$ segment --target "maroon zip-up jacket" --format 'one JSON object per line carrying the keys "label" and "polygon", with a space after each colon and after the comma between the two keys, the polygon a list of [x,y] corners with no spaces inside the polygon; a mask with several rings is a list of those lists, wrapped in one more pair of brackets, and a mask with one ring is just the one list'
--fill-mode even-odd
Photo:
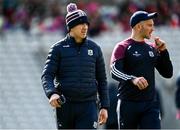
{"label": "maroon zip-up jacket", "polygon": [[[134,101],[145,101],[149,100],[150,101],[155,99],[155,67],[161,75],[166,78],[171,78],[173,74],[173,69],[169,54],[167,50],[160,52],[158,52],[154,46],[146,43],[144,42],[139,42],[132,40],[134,39],[129,38],[117,44],[114,49],[111,58],[111,72],[112,78],[120,82],[119,85],[119,95],[118,93],[119,98],[123,100]],[[147,80],[148,84],[149,84],[147,88],[143,90],[139,90],[138,87],[133,84],[131,80],[136,77],[143,77]]]}

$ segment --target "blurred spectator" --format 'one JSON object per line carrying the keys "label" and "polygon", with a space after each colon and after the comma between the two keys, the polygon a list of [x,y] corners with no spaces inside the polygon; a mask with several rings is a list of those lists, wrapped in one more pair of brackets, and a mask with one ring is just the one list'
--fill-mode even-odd
{"label": "blurred spectator", "polygon": [[[151,1],[143,0],[123,0],[119,1],[117,0],[113,0],[110,5],[106,2],[96,1],[89,1],[91,2],[83,1],[78,1],[77,3],[80,8],[81,9],[85,10],[89,17],[91,23],[89,29],[89,36],[96,36],[105,31],[109,31],[118,25],[123,31],[130,31],[129,24],[129,18],[132,13],[138,10],[143,10],[149,12],[158,12],[159,16],[155,22],[157,26],[169,26],[173,28],[180,28],[180,0],[155,0]],[[20,28],[26,31],[30,31],[34,29],[41,32],[49,32],[60,31],[65,32],[64,24],[65,24],[63,19],[65,14],[65,6],[66,2],[57,0],[0,0],[0,8],[2,9],[2,13],[1,20],[4,21],[2,28],[5,30],[17,28]],[[117,14],[108,10],[101,11],[108,6],[117,10]],[[107,14],[108,11],[108,16]]]}
{"label": "blurred spectator", "polygon": [[25,3],[26,8],[28,13],[31,18],[36,17],[40,19],[46,18],[45,17],[45,16],[47,9],[46,11],[47,7],[46,9],[47,4],[47,0],[26,0]]}
{"label": "blurred spectator", "polygon": [[[4,38],[3,33],[4,19],[2,14],[3,12],[2,11],[2,7],[0,6],[0,37],[1,39]],[[3,5],[2,4],[2,0],[0,0],[0,5]]]}
{"label": "blurred spectator", "polygon": [[[2,13],[2,10],[1,5],[0,8],[0,34],[2,31],[4,21]],[[0,5],[2,4],[2,1],[0,0]]]}
{"label": "blurred spectator", "polygon": [[170,26],[173,28],[178,28],[179,26],[179,18],[177,14],[173,14],[171,15]]}
{"label": "blurred spectator", "polygon": [[3,32],[3,25],[4,23],[2,15],[0,13],[0,36],[2,36]]}
{"label": "blurred spectator", "polygon": [[101,32],[106,30],[107,28],[105,25],[104,20],[103,22],[102,17],[99,11],[100,7],[99,3],[95,2],[91,2],[87,4],[87,10],[89,18],[91,25],[90,23],[89,34],[91,37],[96,36],[101,33]]}
{"label": "blurred spectator", "polygon": [[164,24],[168,24],[170,19],[170,13],[169,4],[167,0],[166,2],[163,0],[158,0],[157,2],[157,6],[158,10],[157,10],[160,15],[159,19],[161,20],[159,24],[162,24],[160,25]]}
{"label": "blurred spectator", "polygon": [[138,10],[138,6],[133,2],[131,0],[127,0],[125,1],[119,5],[118,6],[119,14],[118,12],[119,25],[122,27],[123,31],[128,31],[130,30],[129,21],[131,13],[132,13]]}
{"label": "blurred spectator", "polygon": [[46,15],[47,7],[47,0],[26,0],[25,3],[25,8],[27,12],[28,16],[28,19],[26,20],[30,21],[31,24],[32,20],[37,20],[38,24],[40,25],[44,20]]}
{"label": "blurred spectator", "polygon": [[15,24],[19,24],[17,25],[23,29],[23,30],[28,31],[30,30],[31,24],[31,19],[28,13],[28,9],[27,11],[25,3],[22,3],[22,5],[18,7],[16,14],[16,21],[17,23]]}
{"label": "blurred spectator", "polygon": [[63,15],[61,11],[61,6],[58,0],[56,0],[50,3],[50,5],[49,10],[50,8],[50,15],[52,19],[52,23],[51,24],[48,28],[49,31],[55,31],[64,30],[64,28],[65,24]]}
{"label": "blurred spectator", "polygon": [[171,9],[173,10],[171,11],[173,15],[174,15],[176,16],[172,16],[173,21],[175,21],[175,25],[177,25],[174,27],[178,28],[176,27],[180,27],[180,1],[179,0],[175,0],[172,4],[171,2],[172,6]]}
{"label": "blurred spectator", "polygon": [[38,27],[41,33],[42,32],[53,32],[60,31],[65,32],[65,27],[64,29],[65,24],[63,14],[61,10],[62,10],[61,7],[62,9],[60,2],[57,0],[52,0],[54,1],[50,1],[48,4],[47,9],[48,7],[48,12],[46,16],[46,19],[45,19],[41,21],[39,21]]}
{"label": "blurred spectator", "polygon": [[5,27],[7,28],[14,27],[14,26],[16,22],[15,15],[18,4],[18,1],[16,0],[2,0],[2,9],[5,20]]}
{"label": "blurred spectator", "polygon": [[180,75],[179,75],[176,82],[177,88],[175,95],[175,102],[177,110],[176,117],[176,119],[180,120]]}

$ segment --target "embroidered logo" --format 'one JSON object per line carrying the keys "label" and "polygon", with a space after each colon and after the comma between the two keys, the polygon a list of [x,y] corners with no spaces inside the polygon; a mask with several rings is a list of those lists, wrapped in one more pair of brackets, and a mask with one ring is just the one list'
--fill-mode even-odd
{"label": "embroidered logo", "polygon": [[91,50],[88,50],[88,55],[91,56],[93,55],[93,50],[89,49]]}
{"label": "embroidered logo", "polygon": [[69,45],[65,45],[63,46],[64,48],[71,47]]}
{"label": "embroidered logo", "polygon": [[130,46],[132,45],[128,46],[127,50],[128,50],[132,47]]}
{"label": "embroidered logo", "polygon": [[132,55],[137,57],[141,55],[141,54],[138,53],[138,51],[136,51],[133,53],[134,54]]}
{"label": "embroidered logo", "polygon": [[154,53],[151,51],[149,51],[149,55],[150,57],[154,57]]}

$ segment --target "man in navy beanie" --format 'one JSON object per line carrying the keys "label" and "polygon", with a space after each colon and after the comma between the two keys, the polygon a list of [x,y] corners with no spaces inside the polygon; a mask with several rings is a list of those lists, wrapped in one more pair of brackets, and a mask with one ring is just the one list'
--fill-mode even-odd
{"label": "man in navy beanie", "polygon": [[[66,25],[67,25],[68,33],[66,37],[53,45],[50,50],[44,67],[41,79],[42,79],[42,84],[46,95],[49,99],[49,102],[52,107],[56,108],[56,113],[57,129],[96,129],[98,125],[105,124],[108,117],[107,110],[109,106],[109,100],[106,75],[105,66],[103,55],[100,47],[93,41],[88,39],[87,35],[89,24],[87,16],[85,12],[77,8],[76,4],[71,3],[67,6]],[[97,104],[97,98],[100,102],[100,105]],[[98,111],[98,107],[100,108],[99,115],[97,115]]]}
{"label": "man in navy beanie", "polygon": [[154,41],[152,44],[146,43],[145,39],[150,39],[153,31],[154,31],[154,23],[153,19],[157,17],[157,12],[150,13],[143,11],[137,11],[131,16],[130,21],[130,25],[132,29],[132,32],[130,37],[118,43],[115,47],[112,53],[111,62],[111,70],[112,78],[119,81],[118,91],[118,98],[119,98],[117,107],[118,113],[118,124],[120,129],[161,129],[160,122],[160,105],[157,99],[156,91],[155,86],[155,68],[164,78],[171,78],[173,74],[173,69],[169,54],[164,41],[157,37],[152,37]]}

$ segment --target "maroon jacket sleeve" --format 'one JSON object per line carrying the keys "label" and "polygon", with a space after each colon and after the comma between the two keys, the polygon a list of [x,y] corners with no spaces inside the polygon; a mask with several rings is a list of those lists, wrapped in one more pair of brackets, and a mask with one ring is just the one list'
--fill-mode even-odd
{"label": "maroon jacket sleeve", "polygon": [[126,41],[123,41],[117,44],[114,49],[112,53],[111,60],[111,74],[112,78],[118,81],[123,81],[121,80],[125,81],[130,80],[133,78],[135,78],[135,76],[126,74],[123,70],[123,65],[124,59],[126,48],[127,48],[129,44],[128,40],[124,40]]}
{"label": "maroon jacket sleeve", "polygon": [[112,64],[116,61],[120,59],[123,59],[124,57],[125,51],[128,45],[128,43],[124,42],[119,42],[121,43],[117,43],[112,53],[111,60],[111,64]]}

